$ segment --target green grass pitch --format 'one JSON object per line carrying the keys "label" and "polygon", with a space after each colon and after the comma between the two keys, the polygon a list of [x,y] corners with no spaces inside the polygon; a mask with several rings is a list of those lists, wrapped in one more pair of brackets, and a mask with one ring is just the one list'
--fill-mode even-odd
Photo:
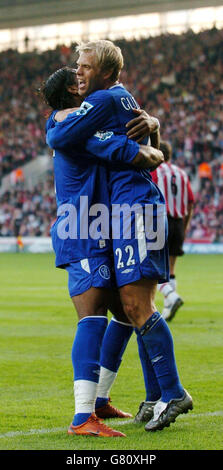
{"label": "green grass pitch", "polygon": [[[169,326],[174,337],[176,358],[182,383],[192,395],[194,400],[194,410],[186,415],[180,416],[170,427],[155,433],[146,433],[143,425],[134,425],[132,420],[119,421],[111,420],[109,425],[126,433],[127,438],[112,439],[68,436],[66,431],[74,412],[72,363],[71,359],[71,350],[77,318],[67,291],[67,273],[54,267],[54,254],[16,254],[0,254],[0,284],[1,288],[0,305],[0,355],[1,359],[0,382],[1,405],[0,428],[0,450],[61,450],[103,450],[217,450],[222,449],[223,412],[222,407],[223,372],[222,360],[223,356],[223,291],[222,287],[223,255],[186,255],[178,261],[177,268],[178,289],[185,302]],[[138,356],[136,338],[133,334],[123,359],[117,379],[111,391],[112,400],[114,405],[135,414],[141,401],[145,399],[142,374]],[[162,308],[162,296],[157,293],[157,308]]]}

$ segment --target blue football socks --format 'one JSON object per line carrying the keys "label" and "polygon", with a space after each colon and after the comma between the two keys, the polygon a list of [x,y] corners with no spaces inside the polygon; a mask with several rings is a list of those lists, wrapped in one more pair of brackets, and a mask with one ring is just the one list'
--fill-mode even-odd
{"label": "blue football socks", "polygon": [[180,382],[177,370],[175,359],[172,335],[166,322],[161,316],[159,312],[155,312],[147,321],[140,330],[141,335],[152,364],[161,392],[161,397],[162,401],[167,402],[175,398],[180,398],[184,395],[184,390]]}
{"label": "blue football socks", "polygon": [[146,350],[146,348],[144,342],[140,333],[139,330],[135,329],[136,335],[137,335],[138,351],[143,373],[146,395],[145,401],[156,401],[160,399],[161,395],[160,387],[155,374],[153,366]]}
{"label": "blue football socks", "polygon": [[123,354],[125,350],[134,328],[130,325],[117,321],[112,318],[109,324],[106,329],[103,339],[102,344],[100,361],[100,365],[114,372],[117,372],[120,366]]}
{"label": "blue football socks", "polygon": [[[97,391],[97,385],[99,380],[100,368],[100,356],[102,340],[107,326],[107,318],[98,316],[86,317],[79,321],[72,349],[72,361],[74,372],[74,388],[80,389],[78,397],[75,394],[75,414],[73,422],[73,425],[79,425],[88,419],[94,409]],[[83,403],[81,403],[81,398],[83,394]],[[87,406],[83,405],[86,401]],[[82,386],[83,392],[81,389]]]}
{"label": "blue football socks", "polygon": [[[100,365],[104,368],[115,373],[117,372],[120,366],[124,352],[126,348],[133,331],[133,326],[117,321],[113,317],[107,327],[107,328],[103,338],[101,352]],[[108,398],[102,397],[98,397],[96,401],[96,408],[99,408],[103,406],[108,402]]]}

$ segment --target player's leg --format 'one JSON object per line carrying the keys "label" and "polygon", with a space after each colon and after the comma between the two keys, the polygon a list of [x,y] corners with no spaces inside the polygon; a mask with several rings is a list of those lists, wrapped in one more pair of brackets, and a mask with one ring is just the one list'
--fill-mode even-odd
{"label": "player's leg", "polygon": [[168,321],[172,320],[179,308],[183,305],[183,301],[179,294],[174,290],[173,286],[173,282],[171,282],[171,277],[169,283],[160,284],[158,285],[158,289],[160,292],[164,297],[164,307],[162,311],[162,315],[165,320]]}
{"label": "player's leg", "polygon": [[[185,412],[192,407],[192,402],[191,398],[184,389],[180,381],[176,365],[172,335],[165,321],[156,309],[154,302],[156,287],[156,282],[146,279],[142,279],[132,284],[124,286],[120,288],[120,294],[124,310],[127,315],[138,329],[141,335],[148,355],[152,363],[153,367],[161,392],[161,398],[154,407],[154,416],[145,427],[147,431],[159,429],[170,424],[170,418],[174,420],[181,412]],[[176,404],[177,410],[175,416],[173,408]],[[172,413],[171,418],[168,414],[170,406]],[[164,413],[164,421],[161,420]]]}
{"label": "player's leg", "polygon": [[143,422],[148,422],[153,416],[153,410],[155,405],[160,398],[161,394],[160,387],[155,374],[152,363],[147,352],[146,348],[139,330],[136,327],[135,330],[137,336],[137,340],[139,356],[142,368],[143,375],[146,395],[144,401],[140,403],[138,411],[134,419],[134,423]]}
{"label": "player's leg", "polygon": [[[137,328],[134,328],[137,338],[138,351],[142,369],[145,388],[145,400],[140,405],[139,410],[133,422],[147,421],[153,416],[153,408],[158,399],[160,398],[161,394],[158,382],[154,372],[152,364],[146,350],[141,336]],[[132,324],[124,312],[119,293],[117,290],[111,292],[109,305],[109,309],[113,314],[116,319],[116,322],[111,322],[107,328],[106,333],[111,329],[115,335],[119,335],[119,328],[122,329],[122,335],[124,335],[124,341],[122,345],[120,342],[120,359],[124,352],[128,342],[129,336],[131,335],[131,331],[129,327]],[[116,362],[116,369],[117,371],[121,361]],[[105,334],[103,342],[105,342],[106,334]]]}
{"label": "player's leg", "polygon": [[176,272],[176,268],[177,256],[173,255],[170,255],[169,257],[170,275],[170,281],[169,281],[171,286],[174,292],[175,290],[175,293],[177,289]]}
{"label": "player's leg", "polygon": [[[169,406],[172,413],[172,403],[174,407],[177,399],[176,416],[192,407],[192,403],[191,398],[187,396],[181,384],[178,373],[175,358],[172,335],[165,321],[157,310],[155,303],[155,298],[157,286],[157,279],[168,280],[169,271],[168,258],[168,248],[166,242],[160,250],[148,250],[146,245],[141,238],[136,240],[121,240],[113,241],[114,246],[116,282],[119,287],[121,300],[126,314],[135,327],[139,330],[147,353],[152,364],[153,368],[161,393],[161,398],[154,407],[155,422],[150,423],[153,429],[160,425],[161,415],[165,417],[163,426],[168,426],[170,422],[169,411]],[[162,408],[159,414],[160,407]]]}
{"label": "player's leg", "polygon": [[88,290],[78,295],[72,296],[71,298],[77,313],[79,321],[88,316],[94,316],[107,317],[108,301],[108,297],[109,289],[97,287],[90,287]]}
{"label": "player's leg", "polygon": [[162,400],[167,402],[173,398],[179,398],[183,394],[176,367],[173,348],[172,336],[168,328],[157,310],[154,302],[156,291],[156,286],[157,282],[149,279],[142,279],[133,283],[120,288],[120,294],[124,310],[126,314],[131,320],[141,335],[147,352],[153,365],[154,370],[161,390]]}
{"label": "player's leg", "polygon": [[108,299],[109,303],[108,307],[113,316],[106,329],[103,340],[101,349],[100,366],[101,364],[98,391],[98,395],[95,408],[96,415],[102,418],[127,418],[132,416],[130,413],[124,412],[111,405],[110,394],[110,390],[115,380],[125,351],[128,343],[133,331],[133,327],[124,313],[119,294],[116,289],[112,289],[109,294]]}
{"label": "player's leg", "polygon": [[[106,329],[102,344],[101,353],[101,358],[100,362],[101,366],[98,390],[98,397],[96,401],[96,415],[102,418],[124,418],[131,417],[131,414],[122,411],[112,406],[109,399],[110,390],[115,380],[126,348],[133,331],[133,327],[124,313],[118,290],[112,290],[109,297],[109,309],[114,316]],[[135,329],[137,336],[138,350],[143,373],[146,395],[145,401],[140,405],[140,409],[135,418],[135,422],[147,421],[152,417],[154,405],[161,395],[160,389],[150,360],[145,348],[142,338],[137,329]]]}
{"label": "player's leg", "polygon": [[157,281],[153,280],[148,281],[140,279],[144,276],[151,276],[154,280],[158,277],[165,279],[168,277],[168,257],[167,248],[163,249],[162,255],[159,254],[151,256],[151,262],[147,260],[148,254],[144,240],[140,239],[129,240],[121,239],[113,239],[114,262],[116,281],[120,289],[124,309],[130,320],[136,328],[138,348],[139,355],[142,368],[145,386],[145,401],[140,404],[139,411],[135,418],[135,422],[147,421],[153,416],[153,407],[161,395],[160,387],[151,361],[148,352],[138,329],[147,321],[148,317],[156,311],[154,300],[156,291]]}
{"label": "player's leg", "polygon": [[[169,278],[169,265],[167,239],[167,229],[165,215],[165,207],[163,203],[154,207],[152,223],[150,216],[149,221],[143,220],[143,214],[139,213],[135,218],[132,214],[128,224],[131,227],[131,239],[124,238],[113,239],[114,265],[117,285],[119,289],[124,311],[134,326],[138,329],[153,367],[161,392],[161,398],[154,407],[154,416],[146,426],[146,430],[152,430],[158,428],[162,419],[162,427],[168,426],[174,415],[174,420],[181,413],[192,407],[192,401],[183,388],[180,381],[176,364],[172,336],[167,324],[155,307],[155,298],[157,287],[157,280],[167,282]],[[133,226],[137,229],[136,236],[132,236]],[[153,202],[162,201],[161,194]],[[172,414],[170,420],[169,410]],[[153,186],[149,189],[153,191]]]}
{"label": "player's leg", "polygon": [[[96,401],[96,415],[102,418],[121,418],[132,417],[129,413],[124,412],[112,406],[109,400],[110,390],[115,380],[126,348],[133,331],[133,327],[129,321],[123,310],[119,294],[114,289],[111,293],[109,303],[109,309],[114,316],[110,322],[107,328],[103,339],[101,351],[101,358],[100,362],[101,366],[98,390],[98,397]],[[153,416],[153,407],[161,395],[160,389],[149,357],[146,351],[142,338],[137,329],[134,330],[137,335],[138,351],[143,373],[146,394],[145,401],[141,403],[139,411],[135,418],[135,422],[147,421]]]}
{"label": "player's leg", "polygon": [[126,314],[131,320],[141,335],[148,355],[152,363],[162,395],[162,400],[167,402],[173,398],[179,398],[183,394],[176,367],[173,348],[172,336],[168,328],[158,312],[154,302],[157,282],[153,280],[146,279],[142,279],[120,288],[120,294],[124,310]]}
{"label": "player's leg", "polygon": [[123,307],[125,313],[129,319],[133,326],[139,329],[144,325],[147,320],[156,310],[155,302],[154,302],[156,291],[157,285],[157,281],[153,280],[145,279],[141,279],[126,285],[119,288],[120,296]]}
{"label": "player's leg", "polygon": [[179,308],[183,305],[183,301],[181,297],[176,290],[176,285],[175,268],[177,256],[181,256],[183,253],[184,229],[182,219],[176,219],[168,216],[168,225],[169,229],[168,240],[169,257],[170,275],[170,279],[168,283],[160,284],[157,289],[164,295],[164,308],[162,312],[162,315],[165,320],[168,321],[172,320]]}
{"label": "player's leg", "polygon": [[107,437],[114,436],[123,436],[123,434],[113,430],[100,423],[94,414],[100,370],[100,356],[102,340],[107,326],[107,289],[110,287],[109,282],[109,276],[100,277],[100,264],[103,264],[98,260],[89,260],[88,269],[83,269],[83,263],[73,263],[67,267],[69,275],[69,291],[79,319],[72,349],[72,361],[74,373],[74,384],[75,412],[73,420],[68,431],[69,434],[94,435],[101,435]]}
{"label": "player's leg", "polygon": [[92,287],[87,291],[77,296],[73,296],[72,300],[78,315],[79,319],[72,349],[72,361],[74,373],[75,414],[72,424],[76,426],[81,424],[86,421],[95,410],[95,402],[97,394],[97,388],[100,371],[100,351],[103,338],[107,325],[107,314],[105,289],[96,288]]}
{"label": "player's leg", "polygon": [[171,228],[171,237],[169,245],[169,255],[170,277],[170,283],[172,287],[175,292],[177,291],[176,270],[176,266],[177,258],[182,256],[184,255],[183,246],[185,236],[184,229],[184,224],[183,219],[173,219],[169,218],[169,224]]}

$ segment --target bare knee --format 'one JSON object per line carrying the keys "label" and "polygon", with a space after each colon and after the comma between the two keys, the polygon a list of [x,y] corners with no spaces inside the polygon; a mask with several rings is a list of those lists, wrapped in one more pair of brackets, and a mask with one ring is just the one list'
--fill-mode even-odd
{"label": "bare knee", "polygon": [[140,311],[138,302],[133,299],[124,297],[123,302],[123,309],[125,314],[131,323],[135,326],[137,326],[139,322],[141,317],[141,313]]}
{"label": "bare knee", "polygon": [[121,301],[119,291],[114,289],[110,291],[108,308],[116,320],[120,322],[121,322],[132,325],[131,324],[131,322],[127,316],[125,312]]}
{"label": "bare knee", "polygon": [[139,297],[131,286],[125,286],[120,290],[121,292],[121,299],[124,312],[127,317],[131,322],[134,326],[138,326],[141,320],[143,312],[142,313],[142,308],[141,303]]}
{"label": "bare knee", "polygon": [[156,310],[156,307],[154,303],[155,292],[156,288],[156,284],[148,284],[143,281],[141,281],[127,285],[120,288],[120,295],[124,311],[126,315],[129,319],[133,325],[139,328],[144,325],[144,324]]}

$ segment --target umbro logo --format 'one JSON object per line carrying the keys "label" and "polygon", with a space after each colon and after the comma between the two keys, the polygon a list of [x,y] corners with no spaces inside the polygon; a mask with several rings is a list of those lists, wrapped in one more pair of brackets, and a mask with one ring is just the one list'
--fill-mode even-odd
{"label": "umbro logo", "polygon": [[151,360],[152,364],[156,363],[157,362],[164,357],[161,355],[159,356],[158,356]]}

